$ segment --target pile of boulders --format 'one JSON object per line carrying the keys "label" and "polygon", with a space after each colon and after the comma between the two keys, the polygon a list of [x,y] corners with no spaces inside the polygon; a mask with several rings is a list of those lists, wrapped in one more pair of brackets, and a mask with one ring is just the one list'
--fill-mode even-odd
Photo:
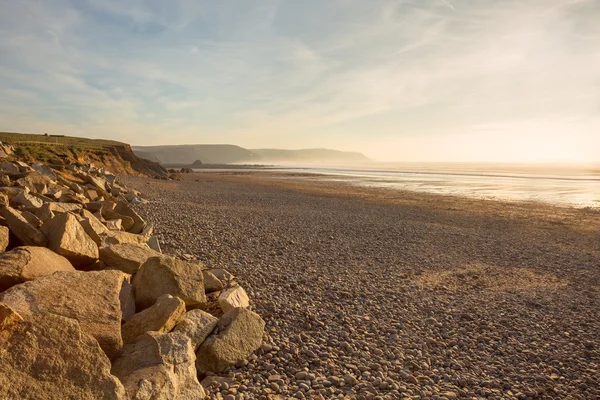
{"label": "pile of boulders", "polygon": [[116,176],[94,165],[53,167],[40,164],[29,165],[21,162],[0,162],[0,398],[155,399],[203,399],[207,395],[199,380],[243,362],[262,345],[264,321],[249,309],[248,295],[224,269],[207,269],[198,261],[181,260],[162,254],[158,240],[152,234],[153,228],[131,206],[144,201],[139,193],[119,185]]}

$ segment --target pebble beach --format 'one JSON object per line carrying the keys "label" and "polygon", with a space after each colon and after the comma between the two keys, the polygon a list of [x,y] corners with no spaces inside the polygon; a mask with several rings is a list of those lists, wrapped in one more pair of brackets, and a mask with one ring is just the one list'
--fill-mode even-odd
{"label": "pebble beach", "polygon": [[250,297],[253,309],[266,320],[266,334],[261,349],[248,360],[214,378],[215,384],[209,388],[211,398],[238,399],[538,399],[600,399],[600,214],[599,210],[563,208],[537,203],[508,203],[380,189],[357,188],[284,173],[240,172],[185,173],[182,182],[125,176],[120,181],[142,192],[150,203],[137,205],[138,212],[154,225],[164,253],[199,260],[210,268],[225,268],[235,275]]}

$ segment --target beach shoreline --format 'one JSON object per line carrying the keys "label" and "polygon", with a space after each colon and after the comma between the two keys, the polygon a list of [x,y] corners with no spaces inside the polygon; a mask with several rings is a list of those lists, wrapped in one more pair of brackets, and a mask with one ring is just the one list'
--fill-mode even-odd
{"label": "beach shoreline", "polygon": [[600,216],[597,211],[530,203],[502,202],[383,189],[361,188],[341,183],[299,179],[292,174],[262,171],[232,171],[185,174],[182,182],[123,176],[124,183],[143,192],[151,203],[138,206],[141,213],[155,224],[165,252],[174,255],[190,254],[211,267],[224,267],[234,272],[268,325],[265,344],[256,357],[223,376],[232,380],[222,394],[243,393],[250,399],[277,395],[298,398],[420,398],[592,398],[599,395],[600,335]]}

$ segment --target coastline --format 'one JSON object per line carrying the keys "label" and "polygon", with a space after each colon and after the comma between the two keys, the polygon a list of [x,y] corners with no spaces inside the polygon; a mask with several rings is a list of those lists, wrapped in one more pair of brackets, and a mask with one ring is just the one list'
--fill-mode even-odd
{"label": "coastline", "polygon": [[268,336],[257,357],[222,377],[232,379],[227,390],[238,389],[251,398],[278,394],[298,398],[349,396],[353,398],[403,398],[412,396],[458,398],[482,397],[518,399],[530,397],[587,398],[599,395],[595,365],[600,364],[600,299],[600,219],[597,211],[553,206],[541,203],[515,203],[350,186],[345,184],[298,179],[296,175],[267,171],[230,171],[185,174],[182,182],[125,177],[125,183],[143,192],[151,203],[139,206],[140,213],[156,223],[165,253],[191,254],[212,267],[225,267],[233,272],[248,291],[258,313],[265,317]]}

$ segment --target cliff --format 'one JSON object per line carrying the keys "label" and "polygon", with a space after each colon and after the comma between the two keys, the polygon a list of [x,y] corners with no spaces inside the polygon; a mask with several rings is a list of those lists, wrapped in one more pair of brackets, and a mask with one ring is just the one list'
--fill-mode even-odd
{"label": "cliff", "polygon": [[12,150],[5,151],[2,158],[8,161],[20,161],[28,163],[37,162],[58,165],[77,164],[81,165],[92,163],[98,167],[104,167],[115,173],[135,175],[146,175],[156,177],[168,177],[166,170],[158,163],[138,157],[132,150],[130,145],[116,141],[92,139],[64,136],[54,136],[43,134],[31,134],[0,132],[0,141],[8,147],[13,146]]}

